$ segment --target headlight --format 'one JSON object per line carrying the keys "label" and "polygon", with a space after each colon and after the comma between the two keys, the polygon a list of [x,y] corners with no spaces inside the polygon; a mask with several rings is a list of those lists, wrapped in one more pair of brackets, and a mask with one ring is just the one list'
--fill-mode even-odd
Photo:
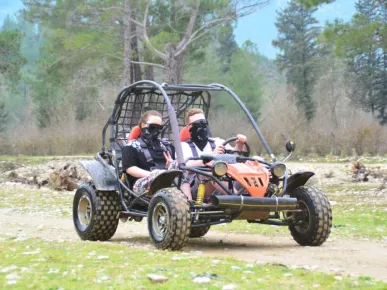
{"label": "headlight", "polygon": [[286,171],[286,165],[282,163],[274,163],[271,167],[271,171],[272,175],[278,178],[280,178],[284,176]]}
{"label": "headlight", "polygon": [[216,161],[218,162],[214,162],[214,164],[212,166],[212,170],[213,174],[220,177],[226,174],[228,170],[228,167],[226,163],[222,161]]}

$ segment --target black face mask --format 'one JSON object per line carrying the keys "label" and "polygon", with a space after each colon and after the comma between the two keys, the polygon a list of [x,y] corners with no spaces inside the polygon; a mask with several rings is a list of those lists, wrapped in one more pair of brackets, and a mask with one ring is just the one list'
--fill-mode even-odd
{"label": "black face mask", "polygon": [[190,129],[191,137],[192,141],[197,145],[200,150],[203,150],[207,144],[209,135],[209,130],[208,126],[204,125],[199,125],[199,126],[193,123],[192,125],[193,125]]}
{"label": "black face mask", "polygon": [[157,141],[163,127],[162,125],[154,124],[149,124],[149,126],[141,129],[141,137],[145,142],[149,143],[153,143]]}

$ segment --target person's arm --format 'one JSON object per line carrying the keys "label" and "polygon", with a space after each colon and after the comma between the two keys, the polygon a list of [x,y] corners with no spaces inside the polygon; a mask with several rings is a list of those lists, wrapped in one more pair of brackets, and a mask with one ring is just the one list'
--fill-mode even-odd
{"label": "person's arm", "polygon": [[[223,145],[219,144],[217,144],[215,148],[212,152],[208,152],[208,153],[217,154],[223,154],[225,149]],[[186,163],[187,166],[204,166],[204,164],[202,160],[191,160]]]}
{"label": "person's arm", "polygon": [[191,160],[187,162],[186,165],[187,166],[202,166],[204,165],[202,160]]}
{"label": "person's arm", "polygon": [[147,177],[149,176],[151,172],[150,171],[144,170],[136,166],[134,166],[127,168],[126,171],[128,174],[134,177],[139,178]]}
{"label": "person's arm", "polygon": [[141,153],[133,146],[129,145],[129,146],[124,147],[122,153],[122,165],[126,172],[128,174],[136,178],[140,178],[147,177],[150,175],[150,171],[145,170],[138,167],[138,155]]}

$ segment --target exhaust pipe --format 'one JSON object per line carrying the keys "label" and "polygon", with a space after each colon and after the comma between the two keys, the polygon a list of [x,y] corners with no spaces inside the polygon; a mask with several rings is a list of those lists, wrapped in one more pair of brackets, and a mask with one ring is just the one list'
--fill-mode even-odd
{"label": "exhaust pipe", "polygon": [[269,212],[274,211],[281,211],[292,210],[297,209],[297,198],[277,197],[278,196],[270,197],[254,197],[239,195],[238,196],[232,195],[219,195],[217,196],[212,196],[211,199],[212,205],[220,209],[232,209],[242,211],[240,210],[259,211],[265,211]]}

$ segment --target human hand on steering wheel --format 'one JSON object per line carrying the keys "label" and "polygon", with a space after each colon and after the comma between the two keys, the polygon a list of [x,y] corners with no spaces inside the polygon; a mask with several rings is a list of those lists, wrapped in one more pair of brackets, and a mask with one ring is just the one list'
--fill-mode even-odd
{"label": "human hand on steering wheel", "polygon": [[223,154],[225,153],[225,149],[224,145],[219,145],[211,152],[214,154]]}
{"label": "human hand on steering wheel", "polygon": [[239,134],[235,137],[237,138],[236,143],[242,145],[244,145],[247,141],[247,137],[245,135]]}
{"label": "human hand on steering wheel", "polygon": [[248,143],[245,141],[247,140],[246,136],[239,134],[235,137],[232,137],[224,141],[222,145],[224,147],[228,144],[234,141],[236,141],[238,147],[238,144],[244,145],[245,149],[246,150],[224,150],[224,152],[230,154],[234,154],[236,153],[240,155],[240,156],[249,157],[250,155],[250,147]]}

